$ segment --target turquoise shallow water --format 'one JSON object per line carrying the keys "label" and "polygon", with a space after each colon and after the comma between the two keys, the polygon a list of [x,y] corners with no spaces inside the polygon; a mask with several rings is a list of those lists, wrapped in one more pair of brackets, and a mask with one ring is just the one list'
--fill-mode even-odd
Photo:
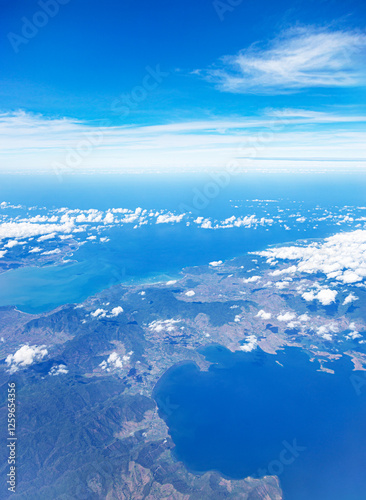
{"label": "turquoise shallow water", "polygon": [[175,454],[190,470],[201,473],[214,468],[230,478],[261,477],[267,474],[275,474],[279,476],[286,500],[364,500],[366,488],[366,391],[357,393],[352,383],[352,363],[347,359],[334,363],[335,375],[317,371],[318,366],[310,362],[308,356],[298,349],[289,348],[275,356],[260,351],[234,354],[221,347],[213,347],[206,350],[206,357],[215,363],[208,372],[200,372],[194,364],[188,364],[173,368],[162,377],[155,391],[155,398],[176,445]]}

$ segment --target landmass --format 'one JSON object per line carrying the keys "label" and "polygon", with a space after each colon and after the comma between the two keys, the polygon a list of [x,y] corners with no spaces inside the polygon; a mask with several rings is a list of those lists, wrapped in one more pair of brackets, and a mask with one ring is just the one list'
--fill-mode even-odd
{"label": "landmass", "polygon": [[[366,330],[363,320],[363,300],[350,303],[342,297],[349,296],[349,289],[340,291],[341,298],[326,305],[303,299],[301,292],[324,278],[294,271],[290,279],[284,280],[288,263],[277,264],[275,274],[272,265],[261,256],[249,255],[232,260],[183,270],[180,279],[148,285],[116,285],[78,304],[68,304],[42,314],[26,314],[13,307],[0,307],[1,341],[0,345],[2,394],[6,394],[7,381],[14,380],[17,385],[18,486],[11,498],[44,499],[48,498],[73,499],[202,499],[240,498],[248,500],[281,500],[282,494],[279,479],[274,476],[231,480],[214,471],[201,474],[190,472],[174,457],[174,445],[163,417],[174,409],[174,401],[161,402],[159,410],[154,399],[154,389],[160,378],[174,365],[189,361],[197,364],[202,371],[210,367],[202,351],[210,345],[220,345],[232,351],[248,352],[258,348],[273,355],[287,345],[303,349],[321,370],[332,376],[332,361],[344,356],[351,357],[355,370],[366,370],[366,358],[362,332]],[[0,418],[6,422],[6,407],[3,400]],[[361,298],[366,293],[360,286],[356,291]],[[2,449],[3,460],[6,464],[6,450]]]}

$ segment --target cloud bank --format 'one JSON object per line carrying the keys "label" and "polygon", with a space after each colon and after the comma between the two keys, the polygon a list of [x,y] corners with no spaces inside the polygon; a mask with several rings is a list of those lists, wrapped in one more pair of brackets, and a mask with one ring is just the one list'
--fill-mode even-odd
{"label": "cloud bank", "polygon": [[[0,113],[0,150],[1,170],[15,172],[24,171],[53,173],[58,176],[70,175],[78,172],[155,171],[175,169],[189,171],[199,168],[210,169],[223,169],[235,159],[241,169],[251,168],[284,169],[283,159],[296,160],[290,167],[334,168],[333,158],[346,164],[352,161],[352,167],[365,166],[364,155],[365,132],[362,126],[366,121],[366,117],[349,110],[345,113],[327,112],[323,113],[306,110],[277,109],[264,111],[257,116],[226,117],[218,119],[193,121],[146,126],[129,125],[123,126],[99,126],[67,118],[61,120],[20,112]],[[107,215],[106,223],[112,222],[112,215]]]}
{"label": "cloud bank", "polygon": [[366,276],[366,230],[355,230],[357,231],[339,233],[326,239],[320,243],[316,242],[305,246],[293,246],[281,247],[254,253],[267,258],[267,262],[271,264],[275,259],[282,260],[298,261],[296,265],[296,272],[312,274],[319,273],[323,273],[328,279],[333,280],[346,284],[352,284],[362,282]]}

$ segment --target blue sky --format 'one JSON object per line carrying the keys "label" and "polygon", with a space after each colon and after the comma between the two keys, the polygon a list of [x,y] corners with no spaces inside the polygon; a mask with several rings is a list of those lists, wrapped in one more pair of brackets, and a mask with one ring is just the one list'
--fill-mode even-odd
{"label": "blue sky", "polygon": [[[366,6],[362,1],[280,1],[200,0],[179,2],[163,1],[29,0],[13,1],[1,0],[0,138],[3,152],[1,162],[4,169],[50,168],[56,163],[79,169],[164,167],[181,168],[221,167],[231,160],[255,155],[258,159],[295,158],[297,167],[300,159],[352,159],[358,168],[365,165],[357,159],[364,158],[365,103]],[[91,138],[96,132],[101,137],[99,143]],[[265,140],[261,137],[269,130],[272,135]],[[71,161],[72,151],[79,160]]]}

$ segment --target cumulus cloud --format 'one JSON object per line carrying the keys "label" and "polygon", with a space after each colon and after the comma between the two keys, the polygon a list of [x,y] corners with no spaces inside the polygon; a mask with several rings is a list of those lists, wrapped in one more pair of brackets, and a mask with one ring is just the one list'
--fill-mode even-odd
{"label": "cumulus cloud", "polygon": [[195,292],[192,290],[188,291],[185,293],[186,296],[191,297],[195,295]]}
{"label": "cumulus cloud", "polygon": [[185,214],[178,215],[178,216],[170,214],[165,214],[163,215],[159,215],[156,221],[156,224],[166,223],[179,222],[182,220]]}
{"label": "cumulus cloud", "polygon": [[276,288],[281,289],[283,289],[289,286],[289,281],[279,281],[275,283]]}
{"label": "cumulus cloud", "polygon": [[292,312],[284,312],[286,313],[282,313],[277,316],[277,320],[281,322],[288,322],[296,318],[296,314]]}
{"label": "cumulus cloud", "polygon": [[337,333],[339,330],[338,326],[334,323],[332,322],[327,324],[320,326],[316,328],[316,331],[318,335],[326,340],[330,341],[333,337],[332,333]]}
{"label": "cumulus cloud", "polygon": [[105,217],[103,222],[106,224],[112,224],[114,221],[114,217],[113,213],[109,212],[108,211]]}
{"label": "cumulus cloud", "polygon": [[322,87],[349,87],[356,86],[365,80],[365,74],[362,62],[365,54],[366,44],[366,34],[359,32],[324,29],[318,29],[314,27],[300,27],[286,30],[266,47],[262,47],[257,44],[243,50],[236,55],[222,57],[220,67],[211,69],[204,73],[209,80],[217,83],[219,89],[226,92],[241,93],[276,93],[297,92],[307,88]]}
{"label": "cumulus cloud", "polygon": [[106,317],[107,311],[101,308],[99,308],[89,314],[93,317],[100,318]]}
{"label": "cumulus cloud", "polygon": [[39,237],[37,241],[40,242],[41,242],[55,238],[56,234],[57,233],[53,232],[52,233],[44,235],[40,237]]}
{"label": "cumulus cloud", "polygon": [[243,283],[251,283],[256,282],[261,280],[260,276],[252,276],[248,278],[245,278],[243,279]]}
{"label": "cumulus cloud", "polygon": [[335,302],[336,297],[338,292],[336,290],[332,290],[328,288],[324,288],[319,291],[314,291],[314,290],[307,292],[303,292],[302,296],[306,301],[310,301],[317,300],[323,305],[325,306]]}
{"label": "cumulus cloud", "polygon": [[61,250],[58,248],[55,249],[47,251],[45,251],[41,254],[44,255],[53,255],[61,253]]}
{"label": "cumulus cloud", "polygon": [[116,306],[118,307],[113,308],[111,312],[111,315],[115,317],[122,313],[123,312],[123,308],[120,306]]}
{"label": "cumulus cloud", "polygon": [[295,273],[297,269],[296,266],[290,266],[290,267],[280,270],[276,270],[270,273],[271,276],[279,276],[285,274],[293,274]]}
{"label": "cumulus cloud", "polygon": [[254,335],[250,335],[245,339],[246,343],[240,346],[240,350],[245,352],[249,352],[255,349],[257,345],[257,339]]}
{"label": "cumulus cloud", "polygon": [[342,305],[346,305],[360,299],[357,296],[352,293],[350,293],[344,300],[342,304]]}
{"label": "cumulus cloud", "polygon": [[217,261],[213,261],[208,264],[213,267],[217,267],[221,265],[222,265],[223,261],[221,260]]}
{"label": "cumulus cloud", "polygon": [[325,274],[328,279],[334,279],[343,283],[355,283],[363,280],[366,275],[366,230],[358,230],[351,232],[343,232],[327,238],[321,242],[317,242],[304,246],[293,246],[273,248],[262,252],[255,253],[267,258],[269,262],[275,259],[298,261],[296,268],[297,272],[313,274],[320,272]]}
{"label": "cumulus cloud", "polygon": [[49,375],[53,376],[57,376],[63,374],[67,374],[69,371],[66,366],[67,365],[61,364],[57,365],[54,365],[49,372]]}
{"label": "cumulus cloud", "polygon": [[356,324],[353,322],[352,321],[349,325],[350,333],[347,335],[346,336],[347,339],[351,339],[354,340],[360,338],[362,338],[362,336],[358,331]]}
{"label": "cumulus cloud", "polygon": [[50,235],[57,232],[66,233],[70,233],[74,229],[74,225],[71,221],[64,224],[36,224],[28,222],[9,222],[0,224],[0,240],[8,238],[13,238],[17,239],[28,238],[37,236],[42,235]]}
{"label": "cumulus cloud", "polygon": [[42,251],[42,248],[38,247],[34,247],[30,249],[29,252],[30,253],[38,253]]}
{"label": "cumulus cloud", "polygon": [[257,313],[256,317],[260,318],[264,320],[269,320],[271,318],[272,314],[269,312],[265,312],[264,310],[261,310]]}
{"label": "cumulus cloud", "polygon": [[212,222],[208,219],[206,219],[202,222],[201,227],[201,228],[206,229],[212,229]]}
{"label": "cumulus cloud", "polygon": [[158,333],[163,331],[172,332],[176,331],[176,325],[182,321],[180,320],[169,319],[167,320],[156,320],[150,323],[149,325],[149,329],[153,331]]}
{"label": "cumulus cloud", "polygon": [[102,368],[101,369],[106,371],[109,372],[122,369],[125,363],[126,365],[130,359],[131,354],[132,356],[132,351],[126,355],[125,355],[121,357],[117,352],[112,352],[107,359],[103,361],[98,365]]}
{"label": "cumulus cloud", "polygon": [[20,242],[17,240],[9,240],[5,246],[4,244],[4,247],[9,249],[19,245],[24,245],[27,243],[25,242]]}
{"label": "cumulus cloud", "polygon": [[46,346],[31,346],[27,344],[19,348],[14,354],[10,354],[6,357],[5,362],[8,366],[10,373],[14,373],[21,368],[25,368],[33,364],[42,360],[48,353]]}

